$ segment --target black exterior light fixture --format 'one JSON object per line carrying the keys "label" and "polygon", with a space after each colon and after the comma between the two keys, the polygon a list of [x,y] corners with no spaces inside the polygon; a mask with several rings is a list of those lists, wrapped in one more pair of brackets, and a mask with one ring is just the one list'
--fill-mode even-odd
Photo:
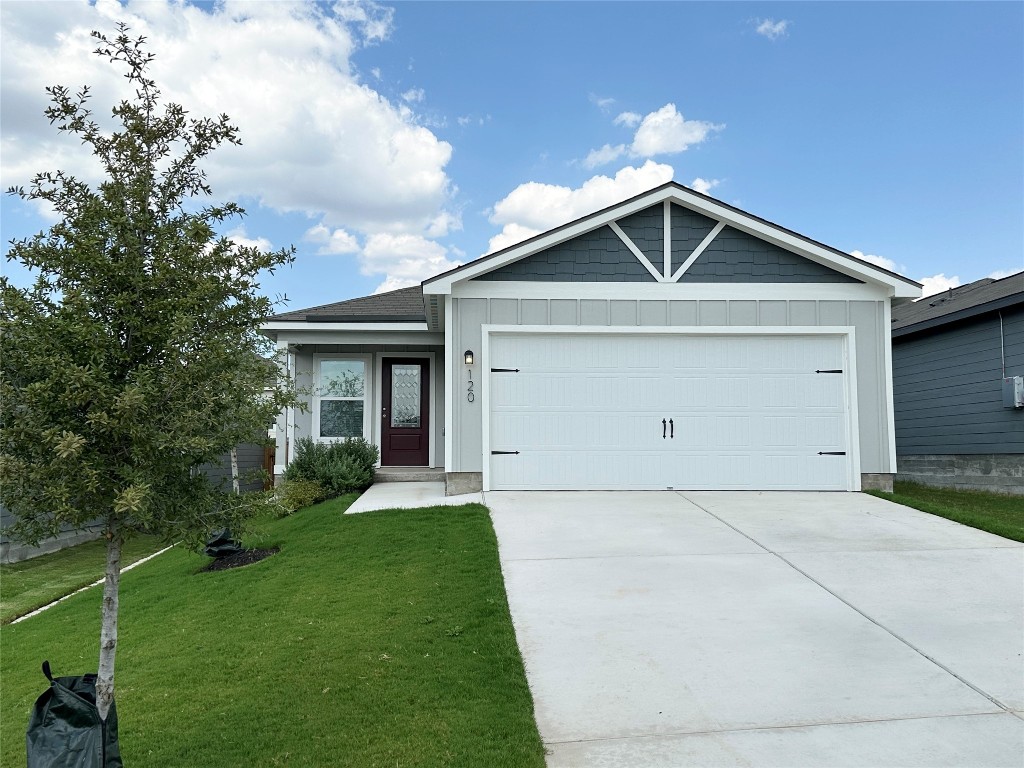
{"label": "black exterior light fixture", "polygon": [[474,354],[472,350],[467,350],[464,354],[464,360],[466,365],[469,366],[473,365],[474,361]]}

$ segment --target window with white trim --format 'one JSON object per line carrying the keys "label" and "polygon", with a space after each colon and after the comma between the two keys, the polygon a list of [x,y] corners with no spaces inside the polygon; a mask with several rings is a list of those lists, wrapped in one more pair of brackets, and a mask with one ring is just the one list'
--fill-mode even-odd
{"label": "window with white trim", "polygon": [[315,427],[319,438],[328,440],[367,436],[365,432],[368,410],[366,402],[368,365],[365,359],[320,359],[318,368],[317,408],[315,416],[317,420]]}

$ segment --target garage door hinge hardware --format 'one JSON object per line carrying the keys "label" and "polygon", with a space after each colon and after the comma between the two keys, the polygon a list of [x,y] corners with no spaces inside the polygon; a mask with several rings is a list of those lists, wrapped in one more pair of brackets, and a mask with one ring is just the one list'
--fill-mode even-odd
{"label": "garage door hinge hardware", "polygon": [[820,373],[835,374],[839,374],[843,373],[843,369],[829,369],[827,370],[815,370],[815,373],[822,374]]}
{"label": "garage door hinge hardware", "polygon": [[824,455],[840,455],[845,456],[847,452],[843,451],[825,451],[821,452],[817,452],[819,456]]}
{"label": "garage door hinge hardware", "polygon": [[493,455],[519,455],[520,451],[496,451],[492,450],[491,453]]}
{"label": "garage door hinge hardware", "polygon": [[516,372],[516,373],[520,372],[520,369],[500,368],[490,368],[491,372]]}

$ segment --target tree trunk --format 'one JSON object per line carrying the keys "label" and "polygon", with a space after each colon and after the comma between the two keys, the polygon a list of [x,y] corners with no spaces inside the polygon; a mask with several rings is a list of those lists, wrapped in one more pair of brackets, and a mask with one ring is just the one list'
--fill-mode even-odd
{"label": "tree trunk", "polygon": [[96,687],[97,695],[97,707],[101,718],[106,720],[108,712],[114,700],[114,678],[115,656],[118,636],[117,631],[119,600],[119,586],[121,567],[122,537],[121,532],[115,522],[111,521],[107,531],[106,565],[103,595],[99,664]]}
{"label": "tree trunk", "polygon": [[235,495],[240,495],[240,490],[237,454],[237,447],[232,447],[230,453],[231,471],[233,491]]}

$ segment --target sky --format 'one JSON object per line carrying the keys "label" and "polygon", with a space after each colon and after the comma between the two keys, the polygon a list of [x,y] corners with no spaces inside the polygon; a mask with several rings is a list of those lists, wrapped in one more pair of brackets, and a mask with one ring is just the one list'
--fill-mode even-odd
{"label": "sky", "polygon": [[[98,117],[127,94],[121,72],[92,53],[91,29],[112,33],[118,20],[149,39],[155,77],[165,97],[200,117],[227,113],[240,130],[243,147],[222,147],[204,163],[217,201],[237,200],[248,214],[223,232],[240,242],[298,249],[295,264],[263,279],[263,291],[296,309],[403,287],[672,180],[924,283],[926,293],[1024,269],[1024,3],[456,2],[342,3],[224,2],[3,0],[0,9],[0,171],[3,187],[27,184],[37,171],[65,169],[94,184],[99,171],[79,144],[58,134],[44,118],[47,85],[91,86]],[[29,236],[53,224],[52,212],[5,194],[0,202],[2,241]],[[3,261],[3,273],[20,286],[31,278],[18,263]]]}

